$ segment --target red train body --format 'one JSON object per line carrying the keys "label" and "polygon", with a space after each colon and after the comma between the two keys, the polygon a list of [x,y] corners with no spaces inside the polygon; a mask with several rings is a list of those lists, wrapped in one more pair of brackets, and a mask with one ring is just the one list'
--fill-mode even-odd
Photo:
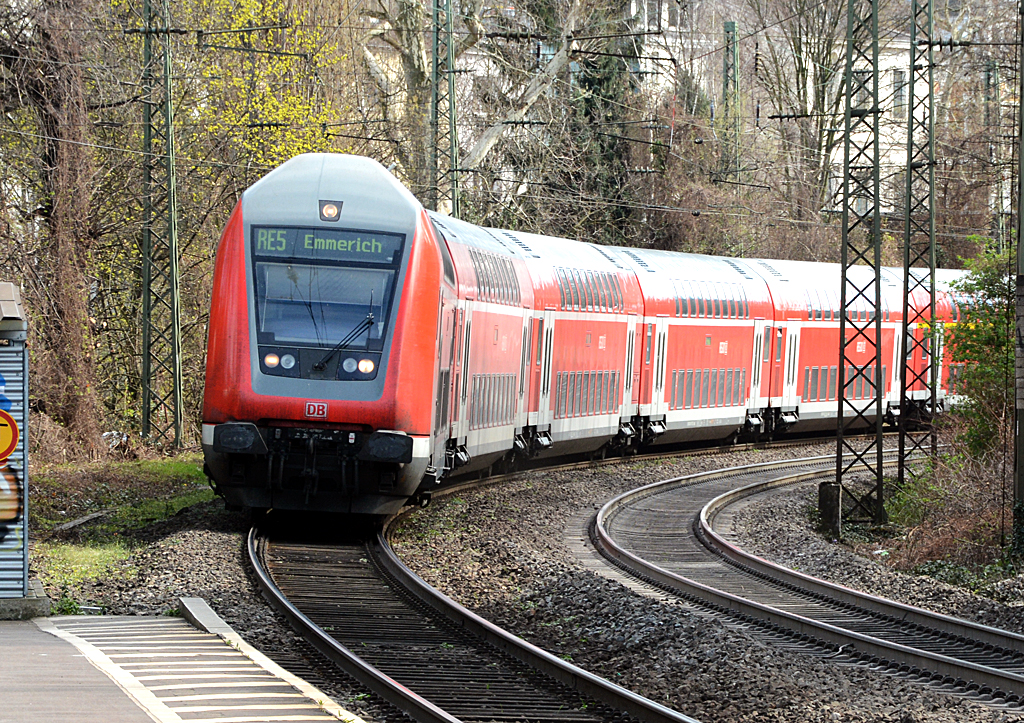
{"label": "red train body", "polygon": [[[596,452],[607,447],[641,446],[835,427],[843,370],[838,368],[839,267],[833,264],[739,259],[606,247],[525,233],[486,229],[427,211],[376,161],[346,155],[306,154],[279,167],[244,193],[218,246],[211,311],[203,420],[203,444],[207,473],[230,505],[384,515],[428,494],[446,473],[482,469],[517,456],[553,456]],[[883,406],[890,421],[899,413],[898,337],[902,308],[900,270],[886,270],[883,279]],[[946,322],[957,312],[948,295],[940,292],[937,313]],[[949,374],[940,352],[942,403]],[[863,387],[854,393],[868,400],[874,393]],[[942,285],[956,272],[941,272]]]}

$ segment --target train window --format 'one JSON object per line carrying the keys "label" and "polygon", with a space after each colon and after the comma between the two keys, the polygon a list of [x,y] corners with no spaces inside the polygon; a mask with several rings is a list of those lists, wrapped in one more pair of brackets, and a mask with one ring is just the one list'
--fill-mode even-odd
{"label": "train window", "polygon": [[829,371],[829,383],[827,400],[832,400],[836,399],[837,385],[837,366],[832,366]]}
{"label": "train window", "polygon": [[703,369],[700,376],[701,376],[700,407],[708,407],[709,393],[710,369]]}
{"label": "train window", "polygon": [[591,287],[594,300],[594,310],[599,311],[603,310],[605,305],[605,300],[603,292],[599,282],[599,274],[589,271],[586,274]]}
{"label": "train window", "polygon": [[593,414],[597,412],[597,403],[598,399],[597,394],[597,372],[590,372],[590,377],[587,389],[588,393],[587,410],[587,414]]}
{"label": "train window", "polygon": [[556,279],[559,287],[561,307],[564,309],[566,305],[566,291],[564,279],[564,271],[560,268],[556,268]]}
{"label": "train window", "polygon": [[606,275],[600,272],[595,272],[595,279],[599,292],[602,311],[609,311],[611,306],[610,299],[610,294],[607,285]]}
{"label": "train window", "polygon": [[588,371],[583,373],[583,378],[581,398],[581,415],[585,416],[590,414],[591,394],[590,395],[592,378],[592,373]]}
{"label": "train window", "polygon": [[785,342],[784,336],[782,328],[777,328],[776,353],[775,362],[781,362],[783,357]]}
{"label": "train window", "polygon": [[497,281],[500,302],[507,304],[511,303],[511,286],[507,277],[507,270],[503,259],[492,257],[491,260]]}
{"label": "train window", "polygon": [[747,402],[746,368],[742,368],[740,371],[740,394],[737,401],[745,406]]}
{"label": "train window", "polygon": [[819,377],[820,369],[814,366],[811,370],[811,375],[810,398],[813,402],[819,400]]}
{"label": "train window", "polygon": [[585,273],[574,269],[573,272],[577,279],[577,281],[580,291],[580,306],[581,310],[586,311],[592,307],[592,299],[590,294],[590,290],[587,284]]}
{"label": "train window", "polygon": [[725,395],[726,406],[733,406],[733,401],[734,390],[733,387],[733,380],[734,370],[729,368],[726,372]]}
{"label": "train window", "polygon": [[490,280],[482,258],[478,251],[472,251],[474,262],[475,271],[477,272],[478,294],[481,300],[490,301]]}
{"label": "train window", "polygon": [[685,379],[680,382],[683,384],[685,398],[683,405],[686,408],[691,408],[693,400],[693,370],[687,370],[685,374]]}
{"label": "train window", "polygon": [[576,410],[576,406],[575,402],[576,398],[577,372],[570,372],[569,377],[567,407],[567,416],[571,417],[575,416]]}
{"label": "train window", "polygon": [[649,365],[651,361],[653,326],[652,324],[648,324],[647,327],[646,338],[646,342],[645,363]]}
{"label": "train window", "polygon": [[735,299],[735,290],[734,285],[730,285],[727,290],[729,294],[729,314],[730,318],[737,318],[737,307]]}
{"label": "train window", "polygon": [[709,407],[717,407],[719,403],[718,396],[718,370],[713,368],[710,372],[710,392]]}
{"label": "train window", "polygon": [[763,346],[763,355],[762,362],[766,363],[770,361],[770,350],[771,332],[772,328],[769,326],[765,328]]}
{"label": "train window", "polygon": [[752,318],[750,307],[750,303],[748,298],[745,292],[745,289],[742,289],[743,296],[744,302],[745,318],[749,319]]}
{"label": "train window", "polygon": [[670,409],[676,408],[677,394],[678,372],[677,370],[673,370],[672,372]]}
{"label": "train window", "polygon": [[507,277],[507,268],[505,267],[504,260],[499,258],[492,258],[492,262],[497,280],[499,291],[499,299],[501,303],[507,304],[511,303],[511,286]]}
{"label": "train window", "polygon": [[482,265],[487,287],[487,300],[491,302],[498,302],[498,283],[494,269],[491,263],[491,259],[487,256],[483,254],[482,259]]}
{"label": "train window", "polygon": [[576,380],[575,407],[576,416],[581,416],[585,414],[584,399],[585,391],[583,373],[577,371]]}
{"label": "train window", "polygon": [[566,275],[569,287],[571,298],[571,308],[577,311],[580,307],[580,295],[575,276],[571,269],[566,269]]}
{"label": "train window", "polygon": [[503,303],[512,304],[512,285],[509,276],[509,270],[505,259],[495,258],[494,262],[498,274],[501,291],[501,296]]}
{"label": "train window", "polygon": [[714,312],[714,318],[721,318],[721,302],[717,294],[717,289],[713,287],[712,289],[714,296],[712,300]]}
{"label": "train window", "polygon": [[718,402],[720,406],[724,406],[726,401],[725,397],[726,387],[726,369],[719,369],[719,379]]}
{"label": "train window", "polygon": [[616,298],[617,306],[620,311],[624,311],[625,309],[623,294],[623,290],[618,275],[616,274],[612,276],[612,287]]}
{"label": "train window", "polygon": [[582,278],[576,269],[569,269],[570,279],[573,283],[574,287],[574,301],[576,310],[586,310],[586,293],[582,282]]}
{"label": "train window", "polygon": [[864,373],[858,373],[856,377],[855,388],[855,398],[859,399],[864,398],[867,390],[864,384]]}
{"label": "train window", "polygon": [[810,290],[806,290],[805,295],[807,303],[807,319],[812,321],[813,317],[813,304],[811,298]]}
{"label": "train window", "polygon": [[805,372],[803,388],[803,392],[802,399],[806,401],[810,401],[810,367],[805,367]]}
{"label": "train window", "polygon": [[443,234],[437,225],[431,221],[441,251],[443,266],[443,272],[444,278],[450,285],[455,286],[455,279],[454,266],[446,240]]}
{"label": "train window", "polygon": [[698,316],[703,317],[705,316],[705,310],[703,294],[701,293],[702,289],[698,288],[698,294],[697,298],[698,308]]}

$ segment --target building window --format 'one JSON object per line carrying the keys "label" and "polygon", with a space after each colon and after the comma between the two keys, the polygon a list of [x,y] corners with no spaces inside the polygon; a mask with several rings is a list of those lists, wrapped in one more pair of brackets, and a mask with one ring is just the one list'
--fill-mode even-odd
{"label": "building window", "polygon": [[907,76],[906,71],[900,70],[893,70],[893,117],[897,119],[905,119],[907,114],[908,90]]}

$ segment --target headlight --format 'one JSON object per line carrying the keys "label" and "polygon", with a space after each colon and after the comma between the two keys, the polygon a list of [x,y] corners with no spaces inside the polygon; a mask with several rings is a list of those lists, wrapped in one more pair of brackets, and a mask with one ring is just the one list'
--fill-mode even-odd
{"label": "headlight", "polygon": [[358,368],[361,373],[366,374],[372,373],[375,367],[373,360],[369,359],[363,359],[358,362]]}
{"label": "headlight", "polygon": [[[277,367],[281,360],[280,359],[277,354],[272,353],[268,353],[264,358],[264,364],[268,367],[272,368]],[[292,364],[294,364],[294,358],[292,358]]]}
{"label": "headlight", "polygon": [[357,368],[357,361],[353,358],[349,357],[344,360],[342,364],[343,370],[348,373],[353,373]]}
{"label": "headlight", "polygon": [[290,354],[286,354],[280,358],[280,364],[284,369],[289,370],[295,366],[296,360],[294,356]]}

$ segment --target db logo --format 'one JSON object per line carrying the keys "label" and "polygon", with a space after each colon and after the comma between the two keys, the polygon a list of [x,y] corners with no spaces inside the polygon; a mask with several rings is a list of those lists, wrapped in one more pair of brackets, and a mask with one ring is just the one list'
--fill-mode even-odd
{"label": "db logo", "polygon": [[318,419],[326,419],[328,415],[328,404],[325,402],[315,402],[307,401],[305,405],[305,416],[309,418]]}

